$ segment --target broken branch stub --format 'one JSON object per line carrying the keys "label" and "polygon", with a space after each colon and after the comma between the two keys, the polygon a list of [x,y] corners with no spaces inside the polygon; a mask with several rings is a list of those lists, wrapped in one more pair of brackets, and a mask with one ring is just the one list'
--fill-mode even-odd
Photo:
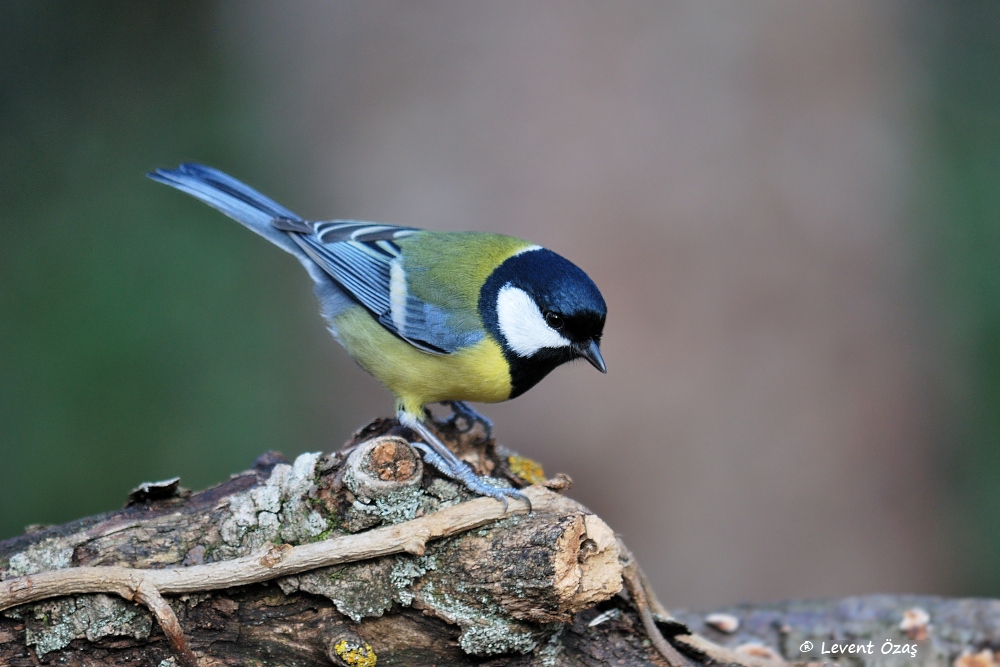
{"label": "broken branch stub", "polygon": [[395,436],[388,435],[377,437],[363,443],[354,449],[348,457],[343,470],[343,482],[361,503],[368,503],[419,487],[422,481],[423,467],[421,458],[405,439]]}

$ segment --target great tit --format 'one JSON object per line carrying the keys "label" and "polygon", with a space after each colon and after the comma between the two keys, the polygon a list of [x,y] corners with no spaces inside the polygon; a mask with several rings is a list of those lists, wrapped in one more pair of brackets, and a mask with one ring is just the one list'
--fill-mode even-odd
{"label": "great tit", "polygon": [[500,402],[523,394],[559,365],[580,357],[607,372],[599,347],[606,317],[606,304],[596,285],[580,268],[552,251],[514,237],[482,232],[438,232],[360,221],[308,221],[229,175],[199,164],[186,163],[173,170],[157,169],[147,176],[195,196],[295,256],[313,279],[321,310],[331,332],[351,357],[394,395],[399,422],[417,432],[425,443],[415,443],[429,463],[475,492],[503,500],[525,497],[514,489],[497,487],[481,479],[440,441],[425,424],[425,405],[443,401],[468,418],[480,417],[465,401]]}

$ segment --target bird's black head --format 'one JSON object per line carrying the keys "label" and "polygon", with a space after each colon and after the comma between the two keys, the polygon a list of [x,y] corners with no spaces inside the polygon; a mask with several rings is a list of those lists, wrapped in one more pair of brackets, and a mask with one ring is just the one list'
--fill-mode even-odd
{"label": "bird's black head", "polygon": [[512,389],[511,398],[524,393],[560,364],[578,358],[585,358],[602,372],[606,371],[599,347],[606,316],[606,305],[600,291],[586,273],[564,258],[549,250],[535,247],[522,252],[508,259],[495,269],[480,290],[479,309],[486,327],[500,343],[511,369]]}

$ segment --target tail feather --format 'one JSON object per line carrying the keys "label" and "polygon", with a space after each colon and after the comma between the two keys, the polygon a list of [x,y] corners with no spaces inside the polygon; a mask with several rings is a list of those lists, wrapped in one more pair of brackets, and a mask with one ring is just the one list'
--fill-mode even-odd
{"label": "tail feather", "polygon": [[[185,163],[174,169],[158,169],[148,174],[149,178],[185,192],[210,205],[295,256],[305,268],[315,283],[314,290],[320,302],[323,315],[328,320],[331,332],[336,338],[337,334],[334,317],[340,312],[358,303],[339,287],[328,274],[305,253],[286,231],[275,226],[275,220],[284,228],[295,229],[294,223],[304,220],[288,209],[243,183],[218,170],[195,163]],[[311,230],[307,225],[304,230]]]}
{"label": "tail feather", "polygon": [[146,175],[151,179],[166,184],[191,195],[211,206],[296,256],[301,260],[307,259],[285,231],[275,228],[271,222],[279,218],[297,221],[303,220],[298,215],[238,180],[218,170],[195,163],[185,163],[174,169],[158,169]]}

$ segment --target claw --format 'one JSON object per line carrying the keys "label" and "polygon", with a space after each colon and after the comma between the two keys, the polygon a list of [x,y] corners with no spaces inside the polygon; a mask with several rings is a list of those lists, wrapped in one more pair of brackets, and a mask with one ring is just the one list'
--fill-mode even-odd
{"label": "claw", "polygon": [[533,513],[533,506],[530,499],[523,493],[519,493],[518,497],[526,503],[528,507],[528,512],[529,514]]}
{"label": "claw", "polygon": [[516,489],[503,489],[505,501],[508,496],[516,498],[523,501],[527,504],[529,513],[533,513],[533,508],[532,504],[530,500],[527,496]]}

